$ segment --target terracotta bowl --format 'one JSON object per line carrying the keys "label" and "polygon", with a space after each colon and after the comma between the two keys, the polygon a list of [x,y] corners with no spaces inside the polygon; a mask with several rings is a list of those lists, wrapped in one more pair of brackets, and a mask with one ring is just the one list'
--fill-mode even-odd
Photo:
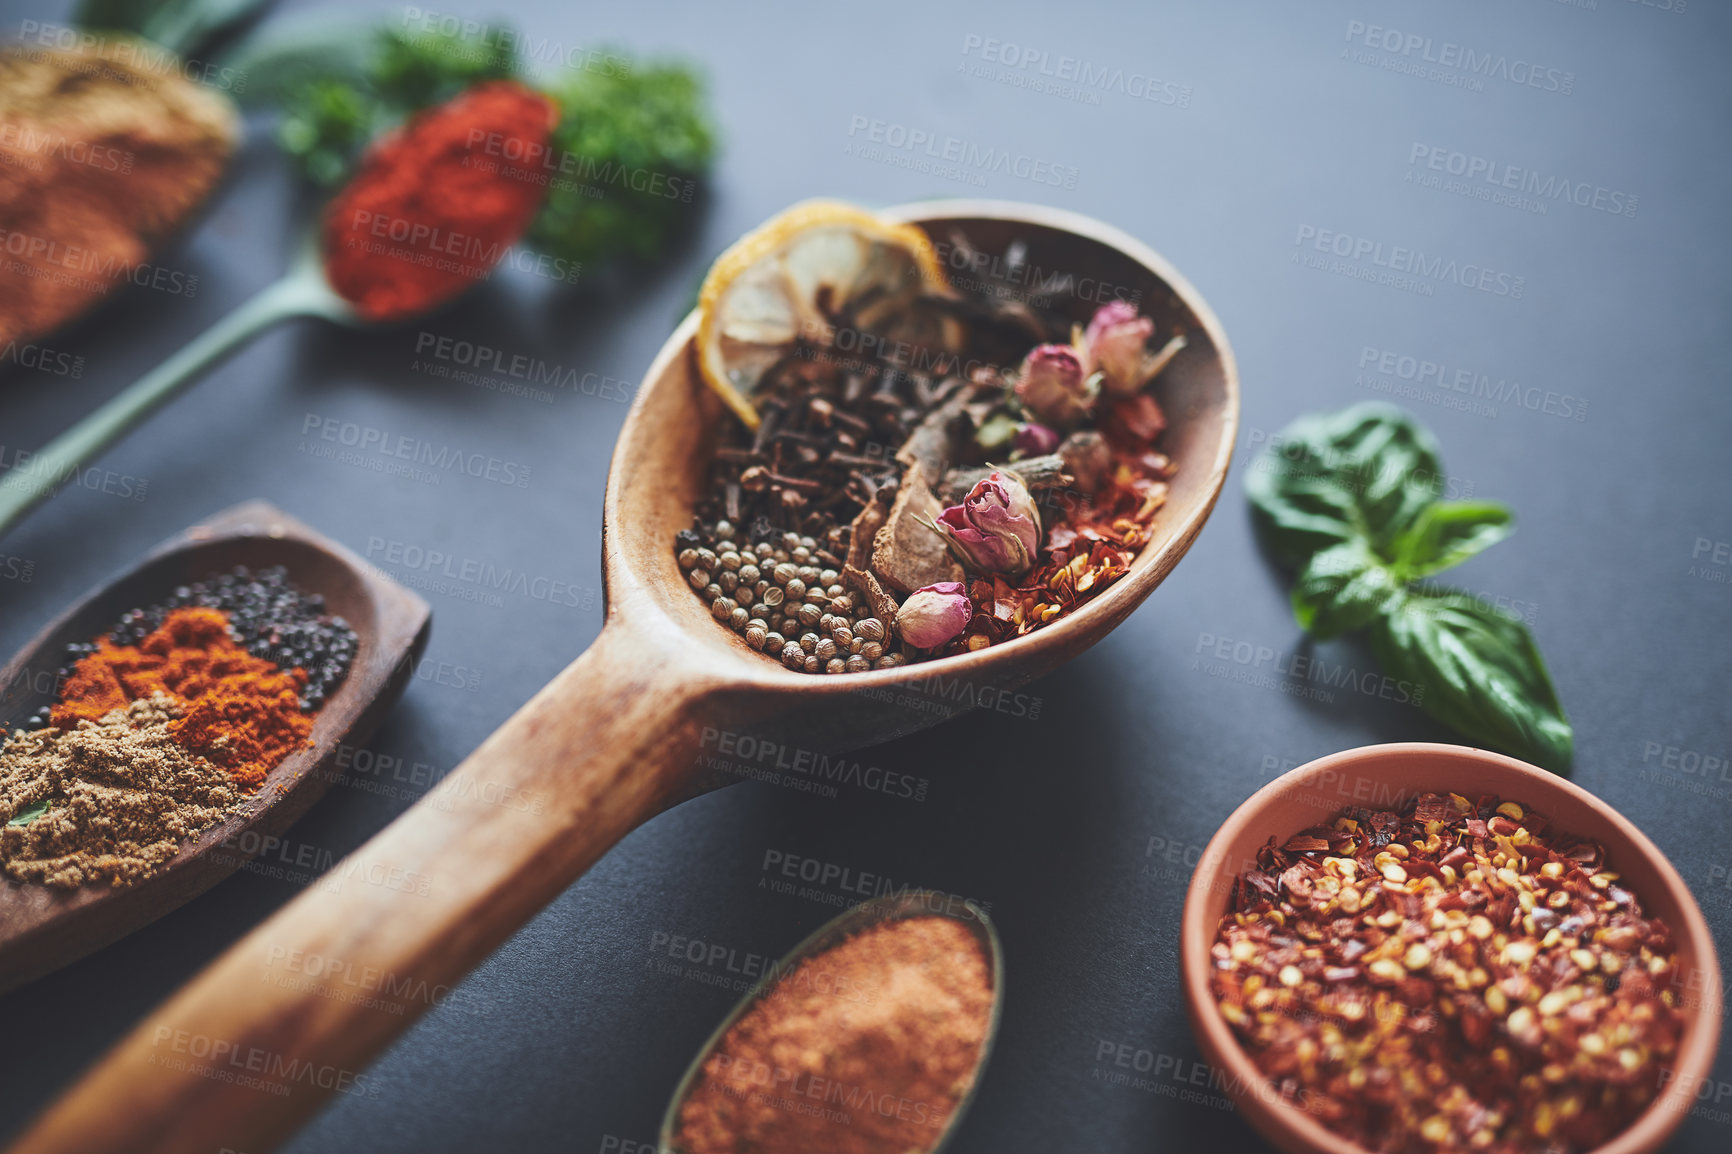
{"label": "terracotta bowl", "polygon": [[1633,1125],[1593,1154],[1648,1154],[1659,1149],[1692,1109],[1695,1091],[1712,1072],[1721,1028],[1721,974],[1710,930],[1687,886],[1661,852],[1637,827],[1600,799],[1557,775],[1509,757],[1468,747],[1426,743],[1397,743],[1362,747],[1323,757],[1282,775],[1248,799],[1223,824],[1206,849],[1193,876],[1183,913],[1180,952],[1187,1011],[1200,1048],[1247,1121],[1286,1154],[1368,1154],[1365,1149],[1331,1132],[1296,1105],[1273,1092],[1220,1013],[1210,988],[1210,949],[1229,900],[1233,879],[1255,863],[1256,852],[1273,835],[1279,842],[1352,806],[1396,808],[1420,792],[1453,792],[1472,797],[1492,793],[1544,814],[1555,829],[1600,842],[1610,864],[1648,913],[1670,925],[1685,981],[1681,1007],[1687,1024],[1665,1088]]}

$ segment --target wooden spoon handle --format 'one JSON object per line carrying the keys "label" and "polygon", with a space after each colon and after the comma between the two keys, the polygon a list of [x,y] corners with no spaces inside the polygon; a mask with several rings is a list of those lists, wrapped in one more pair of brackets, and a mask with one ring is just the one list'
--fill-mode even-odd
{"label": "wooden spoon handle", "polygon": [[281,1142],[333,1092],[370,1096],[377,1090],[365,1066],[429,1007],[444,1000],[465,974],[640,822],[679,798],[691,777],[703,720],[715,703],[711,687],[610,625],[592,648],[544,688],[416,805],[206,968],[140,1024],[48,1109],[14,1147],[16,1154],[148,1151],[170,1154],[227,1148],[257,1154]]}

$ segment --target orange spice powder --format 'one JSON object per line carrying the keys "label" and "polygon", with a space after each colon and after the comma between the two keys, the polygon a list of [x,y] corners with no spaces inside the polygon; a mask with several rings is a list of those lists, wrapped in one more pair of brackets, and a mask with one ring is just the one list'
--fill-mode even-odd
{"label": "orange spice powder", "polygon": [[935,1146],[973,1081],[990,1022],[993,992],[989,960],[975,936],[955,919],[933,916],[883,922],[818,955],[805,959],[733,1025],[707,1060],[680,1113],[676,1148],[684,1154],[910,1154]]}
{"label": "orange spice powder", "polygon": [[299,668],[283,671],[269,661],[251,655],[230,637],[226,614],[216,609],[182,608],[169,613],[162,626],[136,646],[116,646],[106,636],[98,641],[98,650],[79,661],[52,711],[51,725],[64,730],[160,692],[184,702],[185,713],[171,725],[170,734],[180,744],[220,766],[239,784],[254,788],[289,752],[307,745],[313,721],[300,707],[300,696],[308,675]]}

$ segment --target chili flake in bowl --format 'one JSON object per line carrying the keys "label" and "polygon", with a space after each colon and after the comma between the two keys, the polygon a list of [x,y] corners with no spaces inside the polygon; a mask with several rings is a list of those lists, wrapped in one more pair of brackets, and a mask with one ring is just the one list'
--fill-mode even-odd
{"label": "chili flake in bowl", "polygon": [[1653,844],[1604,803],[1556,776],[1499,755],[1450,746],[1407,744],[1348,751],[1297,769],[1255,795],[1223,827],[1198,866],[1185,911],[1182,956],[1191,1021],[1211,1062],[1227,1070],[1248,1118],[1284,1149],[1398,1152],[1493,1151],[1502,1154],[1630,1154],[1656,1149],[1689,1110],[1691,1091],[1712,1066],[1719,1026],[1719,977],[1711,938],[1688,890]]}

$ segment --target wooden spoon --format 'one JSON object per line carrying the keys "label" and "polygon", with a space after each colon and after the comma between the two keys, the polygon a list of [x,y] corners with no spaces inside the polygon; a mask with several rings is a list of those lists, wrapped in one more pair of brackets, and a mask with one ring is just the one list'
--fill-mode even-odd
{"label": "wooden spoon", "polygon": [[1223,485],[1239,414],[1236,368],[1220,325],[1195,291],[1156,253],[1127,234],[1075,213],[1014,203],[958,200],[909,205],[891,212],[947,242],[958,227],[981,252],[1003,252],[1016,239],[1026,243],[1031,288],[1055,272],[1073,277],[1066,305],[1080,322],[1114,295],[1131,295],[1164,333],[1179,321],[1194,335],[1157,386],[1171,424],[1162,445],[1179,467],[1154,537],[1125,576],[1074,614],[1022,639],[962,656],[890,670],[833,676],[793,674],[714,622],[676,567],[672,537],[689,524],[724,408],[695,376],[690,348],[698,317],[688,315],[655,358],[618,440],[604,504],[605,625],[594,645],[525,705],[420,802],[352,855],[375,884],[302,894],[226,952],[147,1018],[43,1114],[13,1148],[20,1153],[236,1149],[258,1154],[279,1144],[333,1092],[367,1093],[366,1065],[437,999],[422,992],[448,989],[640,822],[719,781],[703,772],[696,758],[723,731],[839,751],[918,730],[1053,669],[1103,637],[1162,582],[1198,535]]}
{"label": "wooden spoon", "polygon": [[49,625],[0,672],[0,717],[8,730],[54,697],[67,644],[105,632],[128,609],[162,601],[177,587],[244,565],[257,570],[283,564],[298,589],[323,595],[331,613],[347,619],[359,642],[350,672],[316,716],[310,746],[285,758],[232,817],[209,828],[148,879],[124,888],[93,884],[71,889],[7,882],[0,884],[0,991],[7,990],[96,950],[180,906],[240,868],[311,807],[337,777],[333,763],[339,744],[365,742],[404,686],[429,633],[428,604],[343,548],[261,501],[226,510],[158,546],[138,566],[88,595]]}

